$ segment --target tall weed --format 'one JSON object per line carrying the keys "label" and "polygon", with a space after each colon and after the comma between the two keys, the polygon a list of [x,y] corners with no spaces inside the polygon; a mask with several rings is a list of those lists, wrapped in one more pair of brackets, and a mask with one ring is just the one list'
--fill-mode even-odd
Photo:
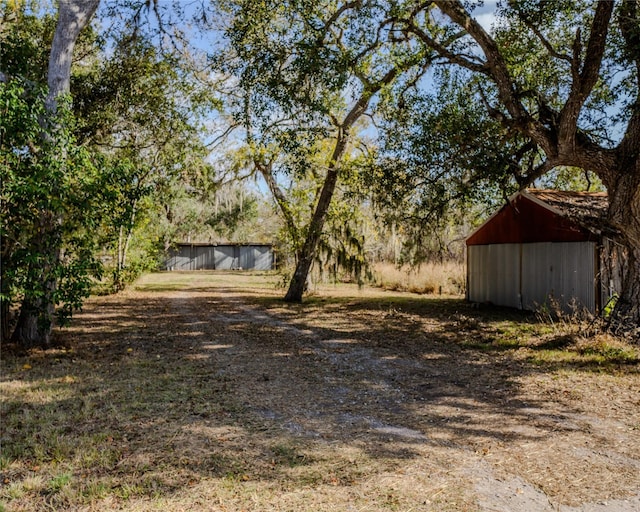
{"label": "tall weed", "polygon": [[387,290],[400,291],[423,294],[460,295],[464,294],[466,286],[465,267],[462,263],[452,262],[426,263],[416,267],[405,266],[398,267],[390,263],[378,263],[371,266],[375,285]]}

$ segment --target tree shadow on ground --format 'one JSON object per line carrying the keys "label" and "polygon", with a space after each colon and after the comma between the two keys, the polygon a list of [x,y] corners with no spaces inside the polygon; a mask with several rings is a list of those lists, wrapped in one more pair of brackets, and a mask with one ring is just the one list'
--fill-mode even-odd
{"label": "tree shadow on ground", "polygon": [[[66,464],[78,473],[78,492],[91,502],[106,492],[120,496],[128,489],[139,496],[172,495],[206,478],[223,479],[231,484],[252,481],[287,482],[286,488],[302,488],[336,481],[345,485],[372,471],[398,467],[429,454],[446,465],[446,453],[473,451],[488,444],[535,443],[552,435],[573,435],[577,409],[544,396],[527,395],[521,388],[523,377],[560,369],[586,369],[569,361],[549,366],[537,365],[518,355],[518,348],[495,343],[517,322],[532,323],[532,316],[510,311],[479,311],[458,300],[362,298],[288,305],[275,298],[231,288],[221,290],[202,287],[194,294],[120,295],[92,300],[73,328],[57,334],[61,348],[3,360],[3,381],[12,381],[18,390],[4,404],[3,457],[19,462],[4,467],[3,476],[10,481],[23,478],[36,466]],[[66,494],[54,493],[57,506],[73,505]],[[562,349],[562,343],[552,338],[537,348]],[[24,401],[37,388],[39,400]]]}

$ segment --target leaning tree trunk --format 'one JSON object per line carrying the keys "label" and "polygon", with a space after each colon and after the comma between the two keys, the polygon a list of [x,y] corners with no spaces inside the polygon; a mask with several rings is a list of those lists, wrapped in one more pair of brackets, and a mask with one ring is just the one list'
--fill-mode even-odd
{"label": "leaning tree trunk", "polygon": [[[38,233],[32,243],[33,249],[41,255],[45,264],[40,268],[29,269],[40,274],[38,286],[41,292],[37,298],[27,292],[22,303],[16,327],[12,339],[26,348],[37,346],[49,346],[55,306],[56,279],[54,269],[59,259],[60,245],[57,233],[61,220],[59,213],[44,211],[41,215]],[[93,16],[99,4],[99,0],[59,0],[58,18],[49,57],[48,76],[48,95],[46,99],[46,110],[53,116],[57,110],[59,98],[70,91],[70,78],[73,50],[80,32],[86,27]],[[51,137],[51,128],[45,120],[42,127],[43,137]]]}
{"label": "leaning tree trunk", "polygon": [[[327,173],[315,211],[310,224],[305,242],[299,253],[296,267],[288,290],[284,300],[288,302],[301,302],[306,286],[307,279],[315,256],[319,240],[321,236],[325,218],[337,183],[338,173],[334,159],[334,165],[331,166]],[[337,146],[346,146],[346,140],[342,140]],[[345,151],[342,147],[341,152]]]}
{"label": "leaning tree trunk", "polygon": [[335,145],[323,186],[308,231],[303,247],[300,251],[298,261],[288,290],[284,300],[288,302],[301,302],[306,286],[307,278],[315,256],[328,210],[337,184],[339,170],[348,144],[350,130],[365,112],[373,96],[385,86],[390,85],[402,71],[411,68],[414,64],[411,60],[403,63],[399,63],[388,71],[377,83],[363,83],[364,89],[361,96],[349,111],[338,128]]}
{"label": "leaning tree trunk", "polygon": [[[286,229],[290,238],[296,247],[301,235],[294,214],[291,209],[290,205],[284,193],[277,183],[273,175],[272,167],[271,163],[261,163],[258,159],[254,159],[254,166],[262,175],[271,193],[274,200],[279,208],[280,212],[283,217]],[[295,249],[296,265],[300,256],[300,249]]]}

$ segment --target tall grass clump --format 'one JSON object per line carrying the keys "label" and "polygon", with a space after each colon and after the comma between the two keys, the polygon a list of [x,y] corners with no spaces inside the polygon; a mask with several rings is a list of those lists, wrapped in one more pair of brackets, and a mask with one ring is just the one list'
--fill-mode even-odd
{"label": "tall grass clump", "polygon": [[459,295],[464,294],[466,281],[464,264],[452,261],[440,263],[425,263],[416,267],[406,265],[399,267],[390,263],[377,263],[372,265],[372,272],[375,285],[386,290],[424,294]]}
{"label": "tall grass clump", "polygon": [[637,364],[640,360],[640,352],[632,341],[623,337],[617,336],[609,332],[607,319],[593,314],[573,302],[563,309],[558,301],[550,297],[546,303],[538,307],[536,311],[536,316],[540,324],[548,326],[547,335],[543,337],[542,345],[550,349],[546,355],[546,361],[553,360],[560,351],[565,359],[568,355],[574,355],[577,361],[601,365],[622,364]]}

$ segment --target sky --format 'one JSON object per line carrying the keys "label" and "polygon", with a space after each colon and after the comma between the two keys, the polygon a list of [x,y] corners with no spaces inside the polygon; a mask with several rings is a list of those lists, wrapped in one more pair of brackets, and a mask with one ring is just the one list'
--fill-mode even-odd
{"label": "sky", "polygon": [[497,8],[498,0],[485,0],[482,6],[475,9],[475,13],[477,21],[482,25],[485,30],[490,30],[492,25],[495,21],[495,13]]}

